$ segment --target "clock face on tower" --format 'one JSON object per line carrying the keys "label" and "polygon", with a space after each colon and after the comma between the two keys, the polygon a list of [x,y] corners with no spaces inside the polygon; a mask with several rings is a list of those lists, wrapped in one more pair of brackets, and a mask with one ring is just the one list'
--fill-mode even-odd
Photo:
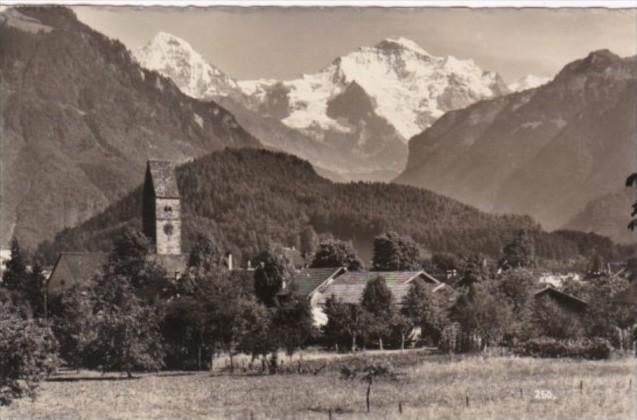
{"label": "clock face on tower", "polygon": [[173,231],[173,225],[171,224],[166,224],[163,229],[165,234],[169,236],[172,235]]}

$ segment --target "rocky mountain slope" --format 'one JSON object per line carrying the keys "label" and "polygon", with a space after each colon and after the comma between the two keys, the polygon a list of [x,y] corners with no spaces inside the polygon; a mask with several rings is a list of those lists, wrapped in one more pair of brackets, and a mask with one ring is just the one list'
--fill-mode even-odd
{"label": "rocky mountain slope", "polygon": [[529,74],[509,84],[508,88],[510,92],[517,92],[538,87],[547,83],[552,79],[545,77],[541,77]]}
{"label": "rocky mountain slope", "polygon": [[632,243],[637,242],[637,234],[627,229],[632,204],[635,202],[635,193],[634,189],[627,188],[623,189],[618,189],[617,192],[603,195],[587,203],[585,207],[564,225],[566,229],[588,232],[592,231],[611,238],[620,243]]}
{"label": "rocky mountain slope", "polygon": [[[403,169],[407,151],[404,144],[409,137],[423,130],[446,111],[466,106],[478,100],[496,96],[508,91],[498,74],[483,71],[470,60],[459,60],[453,57],[433,57],[412,41],[402,38],[385,40],[372,47],[365,47],[334,60],[330,65],[316,73],[285,81],[266,79],[247,81],[235,81],[210,64],[185,41],[171,35],[160,33],[134,54],[140,63],[173,79],[184,92],[197,98],[221,100],[236,115],[240,123],[268,145],[307,159],[318,168],[326,169],[344,179],[389,179]],[[290,142],[291,129],[296,133]]]}
{"label": "rocky mountain slope", "polygon": [[[476,206],[484,211],[529,214],[550,230],[566,225],[591,202],[620,190],[626,177],[636,166],[637,127],[636,123],[637,95],[637,59],[621,58],[607,50],[594,52],[582,59],[569,64],[549,83],[536,88],[481,102],[461,110],[449,112],[427,130],[410,140],[408,165],[396,182],[424,187]],[[610,232],[597,224],[585,222],[580,218],[578,224],[597,232]]]}
{"label": "rocky mountain slope", "polygon": [[0,14],[0,237],[4,246],[14,234],[29,248],[63,228],[75,225],[99,212],[137,185],[142,177],[146,158],[159,158],[185,161],[207,152],[226,147],[260,146],[259,142],[239,125],[231,114],[214,102],[203,102],[184,95],[171,80],[142,68],[132,59],[124,46],[94,31],[78,21],[71,10],[60,7],[22,7],[6,9]]}

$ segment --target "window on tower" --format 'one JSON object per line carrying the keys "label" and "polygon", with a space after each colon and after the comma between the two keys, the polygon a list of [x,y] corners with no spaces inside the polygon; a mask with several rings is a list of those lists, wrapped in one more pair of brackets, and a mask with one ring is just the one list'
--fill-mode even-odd
{"label": "window on tower", "polygon": [[172,212],[172,207],[170,206],[165,206],[164,209],[165,212]]}

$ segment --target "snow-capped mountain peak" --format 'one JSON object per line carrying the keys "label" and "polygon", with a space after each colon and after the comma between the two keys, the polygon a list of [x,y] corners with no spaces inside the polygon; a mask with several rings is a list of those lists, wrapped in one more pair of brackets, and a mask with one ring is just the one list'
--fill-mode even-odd
{"label": "snow-capped mountain peak", "polygon": [[482,70],[473,60],[459,59],[453,56],[437,57],[430,54],[414,41],[403,37],[387,38],[372,46],[365,46],[335,59],[331,64],[315,73],[305,74],[295,79],[282,81],[270,79],[235,81],[210,64],[185,41],[173,35],[160,32],[144,47],[136,52],[139,62],[145,67],[156,70],[173,79],[186,94],[199,98],[212,98],[216,96],[232,96],[254,111],[278,119],[290,128],[297,129],[322,138],[324,130],[348,133],[354,128],[328,112],[329,103],[344,92],[354,82],[369,96],[375,115],[386,120],[405,141],[424,130],[447,111],[467,106],[479,100],[507,93],[508,89],[496,73]]}
{"label": "snow-capped mountain peak", "polygon": [[415,42],[409,39],[402,37],[396,38],[388,38],[382,41],[376,45],[376,48],[383,49],[399,49],[408,50],[419,54],[425,56],[431,55],[421,47]]}
{"label": "snow-capped mountain peak", "polygon": [[356,82],[373,101],[375,114],[386,119],[400,134],[405,141],[424,130],[436,119],[449,110],[461,108],[479,100],[499,95],[509,91],[496,73],[484,71],[471,60],[461,60],[452,56],[444,57],[434,57],[412,40],[400,37],[386,39],[373,46],[366,46],[336,59],[329,66],[314,74],[306,74],[297,79],[280,82],[263,80],[238,82],[244,93],[261,103],[268,103],[270,98],[280,97],[283,93],[289,103],[289,113],[281,119],[286,125],[299,130],[331,129],[344,130],[339,122],[329,117],[326,112],[328,102],[341,93],[351,82]]}
{"label": "snow-capped mountain peak", "polygon": [[525,90],[537,87],[546,84],[552,79],[548,77],[537,76],[532,74],[529,74],[519,79],[508,85],[508,87],[511,92],[516,92]]}
{"label": "snow-capped mountain peak", "polygon": [[141,65],[149,69],[157,71],[171,78],[180,88],[183,92],[192,97],[201,98],[216,96],[226,96],[238,88],[235,81],[226,75],[222,71],[208,63],[188,42],[174,35],[164,32],[158,32],[148,43],[141,48],[133,52],[136,59]]}

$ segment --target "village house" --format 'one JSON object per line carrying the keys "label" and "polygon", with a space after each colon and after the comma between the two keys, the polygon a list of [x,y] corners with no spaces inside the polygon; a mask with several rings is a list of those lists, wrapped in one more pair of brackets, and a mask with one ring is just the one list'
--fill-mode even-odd
{"label": "village house", "polygon": [[535,292],[534,297],[536,301],[549,300],[557,304],[559,307],[568,312],[580,315],[585,313],[589,303],[572,295],[559,290],[551,285],[547,285],[547,286]]}
{"label": "village house", "polygon": [[296,293],[309,299],[312,311],[314,323],[317,327],[327,324],[327,317],[324,310],[326,300],[333,295],[344,303],[359,304],[365,287],[369,281],[378,277],[384,278],[388,287],[392,292],[396,304],[400,305],[403,299],[407,294],[412,282],[419,281],[431,286],[433,291],[452,290],[450,286],[438,280],[425,271],[397,271],[385,272],[363,271],[349,271],[344,267],[337,267],[333,268],[307,268],[295,275],[284,293]]}

